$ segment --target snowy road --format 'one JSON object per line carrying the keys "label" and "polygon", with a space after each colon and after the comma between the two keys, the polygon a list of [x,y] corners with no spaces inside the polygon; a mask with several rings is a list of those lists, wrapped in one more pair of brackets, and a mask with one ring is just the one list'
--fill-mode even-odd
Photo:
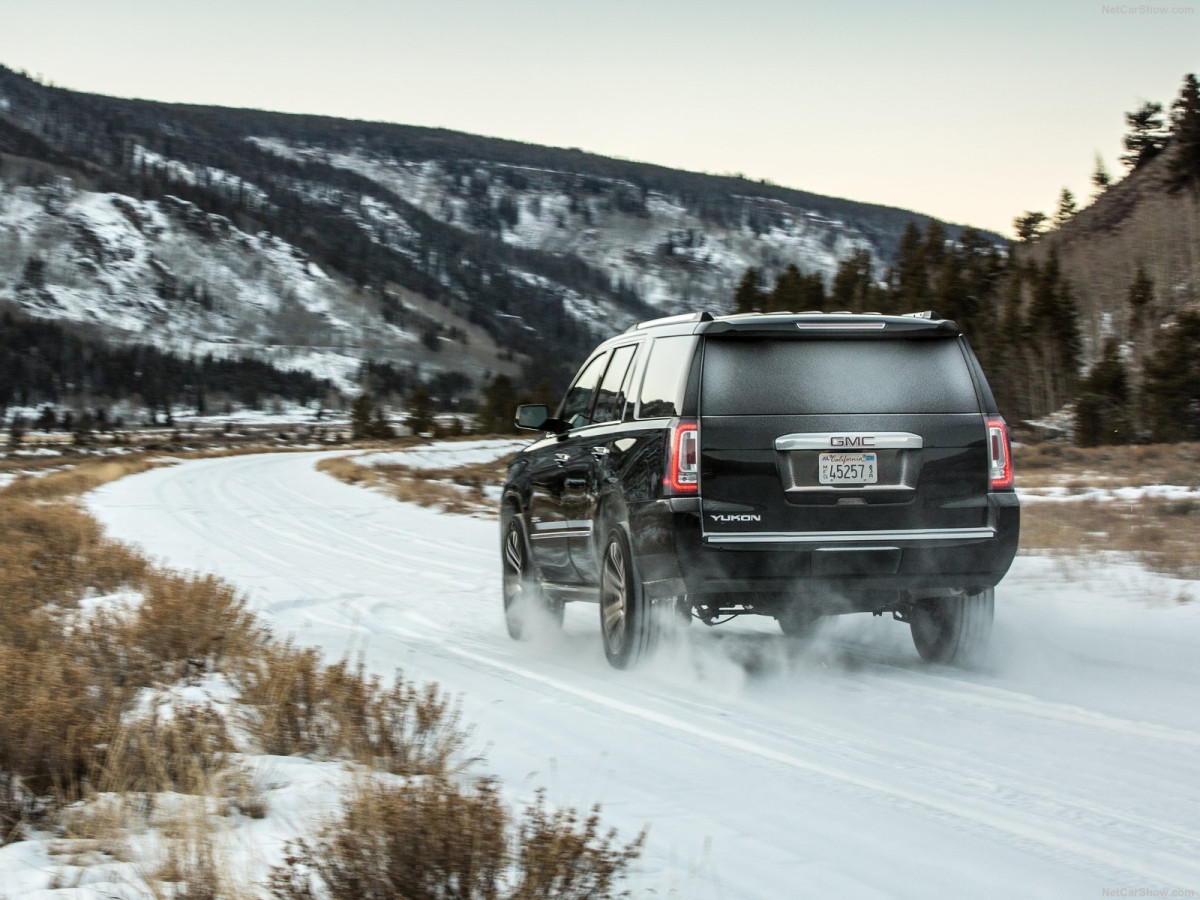
{"label": "snowy road", "polygon": [[113,533],[173,567],[214,572],[239,585],[278,634],[323,647],[330,658],[361,654],[372,670],[438,682],[461,697],[478,749],[518,800],[545,786],[555,804],[604,805],[603,819],[629,836],[649,825],[649,842],[632,884],[634,895],[691,898],[898,897],[1101,897],[1200,888],[1200,584],[1160,578],[1128,565],[1092,560],[1072,565],[1022,556],[997,594],[997,652],[989,671],[972,674],[920,665],[904,625],[860,616],[839,620],[804,657],[790,655],[772,622],[690,628],[679,646],[637,673],[616,673],[603,661],[595,606],[569,606],[563,636],[529,645],[509,641],[500,615],[497,524],[408,506],[315,472],[315,453],[196,461],[127,478],[90,495],[88,504]]}

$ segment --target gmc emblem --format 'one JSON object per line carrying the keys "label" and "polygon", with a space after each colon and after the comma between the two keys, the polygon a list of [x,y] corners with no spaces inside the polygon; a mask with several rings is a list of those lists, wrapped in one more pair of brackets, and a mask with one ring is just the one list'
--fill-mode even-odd
{"label": "gmc emblem", "polygon": [[829,442],[831,447],[871,447],[875,446],[875,437],[871,435],[850,435],[846,436],[831,436]]}

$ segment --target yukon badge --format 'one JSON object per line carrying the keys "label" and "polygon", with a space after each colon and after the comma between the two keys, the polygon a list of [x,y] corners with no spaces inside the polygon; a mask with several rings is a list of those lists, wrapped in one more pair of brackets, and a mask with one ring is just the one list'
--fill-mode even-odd
{"label": "yukon badge", "polygon": [[761,515],[753,514],[709,514],[714,521],[723,523],[734,522],[761,522]]}

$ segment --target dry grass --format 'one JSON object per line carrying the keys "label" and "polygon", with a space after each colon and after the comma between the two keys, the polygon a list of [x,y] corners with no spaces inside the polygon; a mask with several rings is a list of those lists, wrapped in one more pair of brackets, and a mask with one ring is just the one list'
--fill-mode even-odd
{"label": "dry grass", "polygon": [[270,888],[277,900],[311,900],[327,896],[335,900],[402,897],[408,900],[599,900],[628,894],[614,894],[630,863],[640,854],[644,833],[628,844],[619,844],[613,832],[601,833],[597,809],[583,819],[575,810],[547,811],[542,794],[516,823],[501,800],[497,783],[485,778],[463,785],[438,777],[403,783],[364,779],[347,801],[341,818],[330,823],[312,843],[302,841],[291,844],[284,865],[274,868]]}
{"label": "dry grass", "polygon": [[317,468],[346,483],[379,489],[402,502],[409,502],[451,513],[496,515],[496,504],[486,497],[485,487],[502,483],[506,473],[507,457],[490,462],[443,469],[420,469],[397,464],[361,465],[351,457],[335,457],[320,461]]}
{"label": "dry grass", "polygon": [[[228,798],[228,807],[261,816],[263,795],[233,769],[224,719],[211,709],[189,707],[137,712],[138,691],[220,671],[239,687],[262,750],[347,758],[404,773],[448,772],[465,739],[456,708],[435,686],[419,687],[399,679],[389,686],[348,665],[323,666],[316,652],[273,641],[230,585],[208,576],[184,577],[152,568],[131,549],[105,538],[98,524],[71,499],[72,494],[155,464],[152,459],[96,461],[0,490],[0,692],[0,840],[16,839],[34,809],[48,805],[60,809],[101,792],[152,794],[164,791]],[[125,589],[139,600],[120,607],[83,608],[82,601]]]}
{"label": "dry grass", "polygon": [[1072,556],[1109,552],[1127,553],[1152,570],[1181,577],[1200,578],[1200,501],[1190,499],[1170,500],[1149,498],[1132,501],[1096,498],[1083,493],[1094,488],[1112,489],[1163,484],[1194,488],[1200,485],[1200,444],[1187,444],[1092,448],[1081,448],[1058,444],[1045,444],[1018,448],[1014,456],[1020,488],[1058,487],[1082,493],[1079,500],[1027,501],[1022,506],[1021,548]]}
{"label": "dry grass", "polygon": [[1031,550],[1048,551],[1063,555],[1086,556],[1101,552],[1118,552],[1130,554],[1150,570],[1187,578],[1200,578],[1200,500],[1142,500],[1135,503],[1084,499],[1072,501],[1025,503],[1022,509],[1021,548]]}
{"label": "dry grass", "polygon": [[[185,577],[151,567],[133,550],[107,539],[72,495],[158,463],[150,458],[120,457],[15,482],[0,492],[0,732],[0,844],[21,839],[30,824],[54,824],[63,836],[56,849],[75,870],[129,858],[132,831],[153,827],[164,841],[162,858],[139,876],[151,897],[201,900],[243,897],[223,863],[215,817],[235,813],[259,818],[266,814],[266,794],[240,761],[239,750],[351,760],[376,773],[347,800],[345,817],[316,840],[311,865],[293,855],[272,881],[276,897],[315,897],[309,875],[316,872],[336,897],[606,898],[640,850],[642,837],[625,846],[600,833],[596,811],[582,819],[573,809],[548,813],[540,799],[517,825],[501,804],[496,783],[480,778],[464,787],[454,780],[472,760],[461,757],[469,733],[460,726],[458,705],[435,684],[419,685],[398,678],[389,684],[348,662],[325,666],[318,652],[271,639],[236,590],[211,576]],[[235,719],[211,706],[162,701],[164,688],[218,674],[238,690]],[[121,603],[103,603],[104,596],[126,590]]]}
{"label": "dry grass", "polygon": [[1082,448],[1056,442],[1014,447],[1014,458],[1019,488],[1063,486],[1116,487],[1161,484],[1192,486],[1200,484],[1200,444],[1191,443]]}
{"label": "dry grass", "polygon": [[348,758],[369,767],[399,775],[444,775],[469,762],[458,758],[469,734],[459,726],[459,707],[434,684],[419,686],[399,677],[389,686],[344,661],[330,666],[321,665],[317,651],[276,644],[244,667],[241,677],[241,699],[249,712],[247,726],[266,753]]}
{"label": "dry grass", "polygon": [[408,502],[450,513],[466,514],[491,508],[480,490],[467,492],[452,484],[436,480],[430,471],[413,469],[397,465],[367,466],[358,464],[351,457],[333,457],[319,462],[317,468],[347,483],[381,490],[400,502]]}

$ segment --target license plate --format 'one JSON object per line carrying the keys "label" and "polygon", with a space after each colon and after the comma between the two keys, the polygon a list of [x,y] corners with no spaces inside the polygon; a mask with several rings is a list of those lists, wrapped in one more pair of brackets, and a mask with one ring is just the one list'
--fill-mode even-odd
{"label": "license plate", "polygon": [[877,453],[821,453],[819,459],[819,480],[821,484],[877,484]]}

